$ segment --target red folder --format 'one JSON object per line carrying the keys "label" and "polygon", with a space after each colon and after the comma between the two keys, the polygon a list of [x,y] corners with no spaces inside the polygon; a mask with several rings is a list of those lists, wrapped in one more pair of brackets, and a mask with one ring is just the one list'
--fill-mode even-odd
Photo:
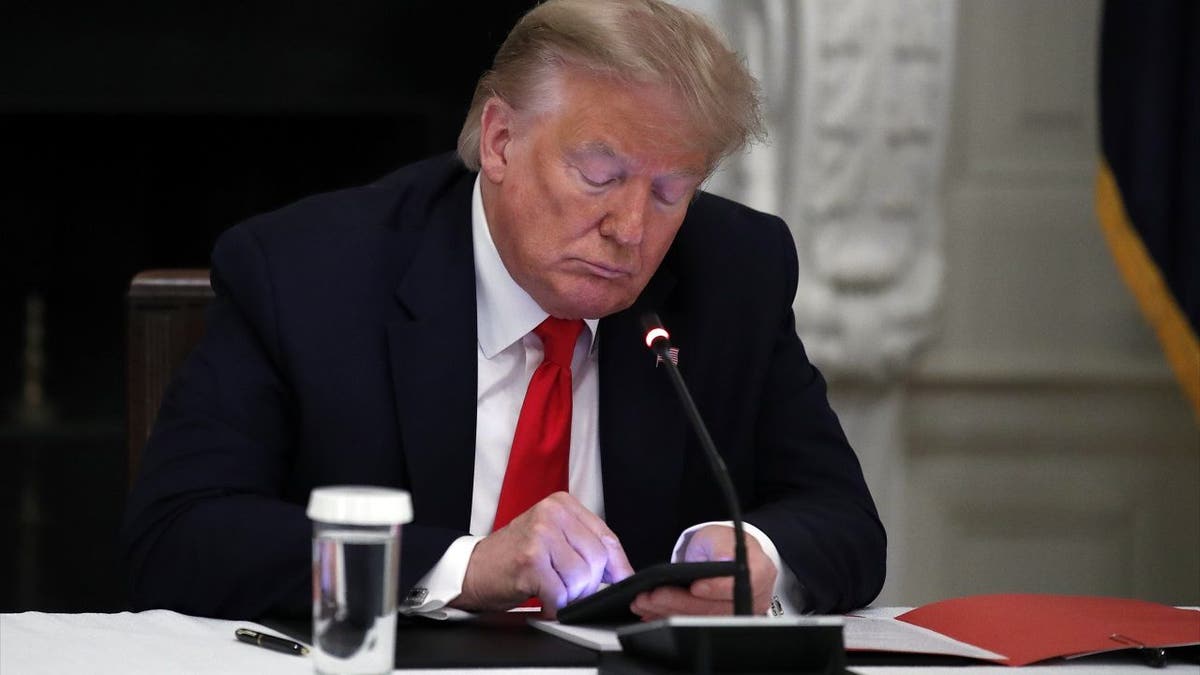
{"label": "red folder", "polygon": [[1100,597],[1029,594],[999,594],[964,597],[932,603],[897,616],[898,620],[919,626],[1008,657],[1002,664],[1020,666],[1047,659],[1129,648],[1133,646],[1172,647],[1200,644],[1200,611],[1181,609],[1147,601]]}

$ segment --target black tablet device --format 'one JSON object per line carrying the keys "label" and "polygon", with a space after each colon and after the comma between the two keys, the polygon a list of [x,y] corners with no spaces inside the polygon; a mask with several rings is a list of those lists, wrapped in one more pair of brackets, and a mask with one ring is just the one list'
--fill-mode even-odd
{"label": "black tablet device", "polygon": [[600,623],[625,623],[638,621],[639,617],[629,610],[629,605],[639,593],[665,585],[686,587],[698,579],[722,576],[732,576],[734,569],[733,561],[718,561],[717,562],[663,563],[646,568],[625,579],[566,605],[558,611],[557,618],[560,623],[567,624]]}

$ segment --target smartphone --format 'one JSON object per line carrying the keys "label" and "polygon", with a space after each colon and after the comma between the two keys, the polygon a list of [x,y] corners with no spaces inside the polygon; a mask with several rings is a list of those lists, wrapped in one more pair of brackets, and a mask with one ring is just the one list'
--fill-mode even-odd
{"label": "smartphone", "polygon": [[627,623],[640,620],[638,616],[629,610],[629,605],[639,593],[663,586],[686,587],[698,579],[733,575],[735,566],[733,561],[718,561],[714,562],[664,563],[646,568],[617,583],[608,586],[588,596],[576,600],[559,609],[557,616],[559,622],[565,624],[606,623]]}

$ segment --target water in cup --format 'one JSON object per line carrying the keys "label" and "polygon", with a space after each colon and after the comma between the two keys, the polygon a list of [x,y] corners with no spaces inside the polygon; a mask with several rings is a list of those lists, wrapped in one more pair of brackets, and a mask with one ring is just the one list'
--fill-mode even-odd
{"label": "water in cup", "polygon": [[393,665],[394,634],[396,627],[396,586],[398,579],[398,553],[393,532],[373,532],[351,529],[324,529],[313,543],[314,573],[318,575],[317,593],[314,599],[314,660],[318,671],[324,673],[390,673]]}
{"label": "water in cup", "polygon": [[411,520],[411,502],[408,493],[394,489],[356,486],[314,488],[306,511],[313,522],[313,644],[312,657],[316,671],[324,675],[371,675],[392,673],[394,660],[401,524]]}

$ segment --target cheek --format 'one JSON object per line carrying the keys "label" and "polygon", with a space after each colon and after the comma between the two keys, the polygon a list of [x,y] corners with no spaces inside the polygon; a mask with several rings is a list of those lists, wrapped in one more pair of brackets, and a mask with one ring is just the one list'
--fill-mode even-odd
{"label": "cheek", "polygon": [[579,240],[588,238],[592,232],[598,229],[598,224],[606,210],[605,206],[595,197],[564,191],[553,194],[544,201],[540,211],[542,215],[540,219],[546,231],[546,238],[556,240],[559,245],[568,245]]}
{"label": "cheek", "polygon": [[647,230],[643,244],[643,252],[647,259],[657,265],[665,255],[673,241],[682,223],[682,217],[672,217],[661,221],[657,221]]}
{"label": "cheek", "polygon": [[539,238],[548,242],[567,240],[575,238],[582,232],[601,210],[595,199],[581,194],[561,176],[543,174],[539,177],[537,190],[525,196],[524,205],[534,213],[539,226]]}

